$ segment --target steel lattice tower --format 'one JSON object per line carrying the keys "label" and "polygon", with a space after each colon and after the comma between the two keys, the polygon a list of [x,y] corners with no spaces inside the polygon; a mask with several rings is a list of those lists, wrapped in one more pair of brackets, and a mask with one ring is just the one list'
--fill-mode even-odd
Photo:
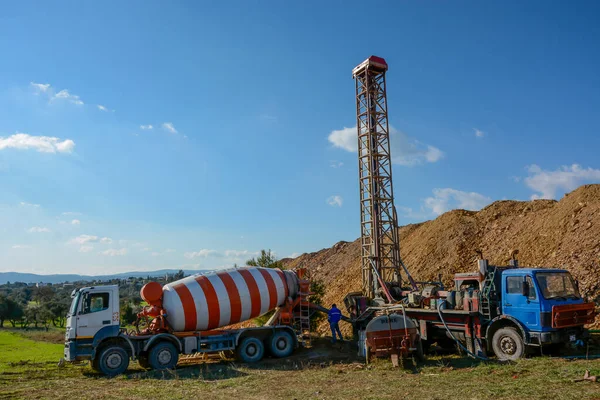
{"label": "steel lattice tower", "polygon": [[379,282],[401,282],[399,270],[401,263],[400,257],[396,215],[394,206],[392,180],[392,166],[391,162],[385,73],[389,67],[383,58],[372,56],[352,70],[356,86],[356,99],[361,217],[361,230],[362,290],[364,295],[370,298],[381,297],[382,290],[389,297],[388,289]]}

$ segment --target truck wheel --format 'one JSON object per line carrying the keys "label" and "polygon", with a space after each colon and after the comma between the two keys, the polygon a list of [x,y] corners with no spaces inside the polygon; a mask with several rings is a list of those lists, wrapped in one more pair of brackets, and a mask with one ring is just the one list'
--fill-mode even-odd
{"label": "truck wheel", "polygon": [[498,330],[494,333],[492,341],[492,347],[495,354],[499,360],[508,360],[515,361],[524,355],[525,351],[525,345],[523,339],[516,329],[511,327],[506,327]]}
{"label": "truck wheel", "polygon": [[294,350],[294,340],[289,332],[283,331],[276,331],[269,339],[269,348],[270,352],[273,356],[281,358],[291,355]]}
{"label": "truck wheel", "polygon": [[262,341],[257,338],[253,337],[245,337],[242,341],[237,350],[238,357],[243,361],[247,363],[251,363],[260,361],[263,357],[264,353],[264,345]]}
{"label": "truck wheel", "polygon": [[100,372],[108,376],[115,376],[123,373],[127,370],[129,363],[129,356],[126,351],[122,347],[115,345],[109,346],[102,349],[99,355],[97,365]]}
{"label": "truck wheel", "polygon": [[149,365],[152,369],[159,370],[173,369],[177,365],[178,359],[178,351],[172,343],[166,341],[162,341],[152,347],[148,355],[148,361]]}

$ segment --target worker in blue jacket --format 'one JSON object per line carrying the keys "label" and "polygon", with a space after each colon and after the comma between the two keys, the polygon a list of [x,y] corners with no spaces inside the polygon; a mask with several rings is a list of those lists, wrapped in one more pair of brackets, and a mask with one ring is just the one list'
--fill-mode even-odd
{"label": "worker in blue jacket", "polygon": [[342,316],[341,312],[334,303],[328,313],[328,319],[332,333],[332,343],[336,343],[336,333],[340,340],[340,341],[344,341],[338,324]]}

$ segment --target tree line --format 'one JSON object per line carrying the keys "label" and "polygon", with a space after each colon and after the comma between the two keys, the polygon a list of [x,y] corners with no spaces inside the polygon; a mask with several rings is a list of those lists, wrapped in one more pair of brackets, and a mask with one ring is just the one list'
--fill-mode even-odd
{"label": "tree line", "polygon": [[64,327],[71,303],[71,293],[74,288],[97,285],[119,285],[122,322],[126,324],[132,323],[136,318],[137,314],[145,304],[140,297],[139,291],[144,284],[150,281],[156,281],[163,284],[183,278],[185,273],[180,269],[178,272],[161,277],[149,277],[144,278],[132,277],[125,279],[115,279],[107,281],[83,281],[71,283],[33,285],[21,282],[17,282],[0,285],[0,328],[4,327],[6,322],[10,323],[14,329],[18,327],[25,329],[43,327],[47,329],[51,326],[60,328]]}

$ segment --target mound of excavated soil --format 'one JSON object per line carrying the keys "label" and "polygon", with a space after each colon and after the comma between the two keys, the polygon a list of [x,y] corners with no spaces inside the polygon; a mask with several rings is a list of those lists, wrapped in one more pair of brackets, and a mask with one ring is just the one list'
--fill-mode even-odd
{"label": "mound of excavated soil", "polygon": [[[579,280],[581,293],[600,304],[600,185],[586,185],[564,196],[560,201],[548,200],[520,201],[497,201],[478,212],[455,210],[445,213],[432,221],[399,227],[401,255],[405,264],[417,280],[435,280],[440,273],[445,283],[450,284],[454,273],[476,270],[476,249],[482,249],[485,258],[495,265],[507,265],[512,249],[519,249],[520,266],[566,268]],[[339,242],[332,247],[313,253],[304,254],[297,258],[283,260],[287,268],[307,267],[312,278],[323,280],[326,286],[325,304],[340,303],[347,292],[361,290],[360,261],[360,239],[353,242]],[[319,333],[325,333],[330,330],[325,322],[316,328]],[[342,328],[347,333],[349,328],[342,323]]]}

